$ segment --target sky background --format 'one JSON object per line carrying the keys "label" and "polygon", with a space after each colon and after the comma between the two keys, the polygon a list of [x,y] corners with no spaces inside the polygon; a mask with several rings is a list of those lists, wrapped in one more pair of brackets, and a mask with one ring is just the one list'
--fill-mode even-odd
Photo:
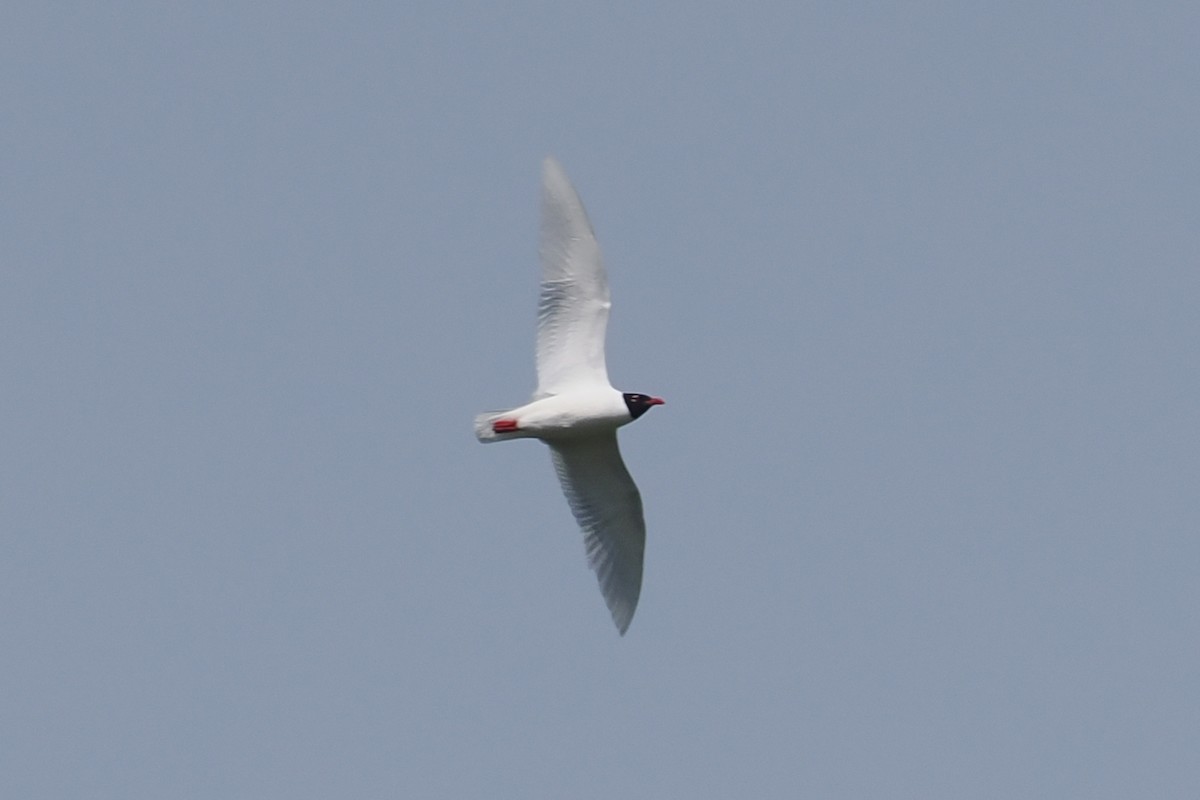
{"label": "sky background", "polygon": [[[656,3],[14,3],[0,9],[0,792],[11,798],[432,798],[437,797],[1194,798],[1200,795],[1200,370],[1200,7],[1184,3]],[[606,257],[614,301],[607,360],[615,386],[668,400],[621,434],[623,454],[643,493],[649,530],[642,601],[626,638],[615,633],[543,446],[527,441],[481,448],[470,430],[475,412],[524,403],[532,389],[540,160],[558,156],[582,194]]]}

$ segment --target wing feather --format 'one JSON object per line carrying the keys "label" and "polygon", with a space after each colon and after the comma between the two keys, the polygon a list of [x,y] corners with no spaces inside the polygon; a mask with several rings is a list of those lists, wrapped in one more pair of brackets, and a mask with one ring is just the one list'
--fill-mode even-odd
{"label": "wing feather", "polygon": [[586,385],[609,385],[605,359],[605,335],[611,300],[601,253],[583,205],[561,166],[555,159],[548,157],[543,164],[542,209],[540,252],[542,276],[538,313],[537,353],[538,397],[559,393],[568,388]]}
{"label": "wing feather", "polygon": [[602,594],[619,631],[623,635],[629,626],[639,599],[642,580],[645,542],[645,525],[640,494],[621,457],[615,432],[550,443],[555,469],[571,509],[585,537],[585,547],[589,564],[596,573]]}

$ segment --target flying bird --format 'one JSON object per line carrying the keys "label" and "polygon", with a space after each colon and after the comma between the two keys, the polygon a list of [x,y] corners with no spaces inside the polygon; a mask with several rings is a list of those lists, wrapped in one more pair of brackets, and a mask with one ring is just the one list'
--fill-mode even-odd
{"label": "flying bird", "polygon": [[475,417],[475,434],[484,443],[531,437],[547,443],[561,487],[584,537],[589,566],[596,572],[601,592],[619,632],[624,636],[635,611],[641,591],[645,537],[645,526],[641,496],[619,453],[616,431],[664,402],[661,398],[638,393],[622,393],[610,385],[605,358],[605,336],[611,303],[607,277],[596,238],[580,199],[560,164],[550,156],[543,163],[540,252],[542,270],[536,344],[537,388],[530,403],[505,411],[483,413]]}

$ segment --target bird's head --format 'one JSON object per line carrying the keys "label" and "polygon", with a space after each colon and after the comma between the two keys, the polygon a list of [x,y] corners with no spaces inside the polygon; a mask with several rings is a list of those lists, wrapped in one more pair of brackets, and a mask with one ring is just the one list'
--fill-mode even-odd
{"label": "bird's head", "polygon": [[664,404],[664,400],[657,397],[652,397],[644,394],[630,393],[624,393],[623,396],[625,403],[631,416],[635,420],[648,411],[652,406]]}

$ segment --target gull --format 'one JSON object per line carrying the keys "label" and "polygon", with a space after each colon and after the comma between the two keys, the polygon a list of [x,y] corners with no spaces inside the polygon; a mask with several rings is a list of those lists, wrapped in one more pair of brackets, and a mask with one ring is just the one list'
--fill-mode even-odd
{"label": "gull", "polygon": [[584,538],[588,563],[596,574],[603,597],[621,636],[627,631],[639,600],[643,571],[645,526],[641,496],[622,459],[615,431],[664,402],[660,397],[619,391],[610,385],[605,358],[605,336],[611,303],[607,278],[598,244],[581,200],[558,161],[548,156],[543,164],[540,255],[542,270],[536,342],[537,387],[530,403],[509,410],[484,413],[475,417],[475,435],[486,443],[522,438],[538,439],[548,445],[561,487]]}

